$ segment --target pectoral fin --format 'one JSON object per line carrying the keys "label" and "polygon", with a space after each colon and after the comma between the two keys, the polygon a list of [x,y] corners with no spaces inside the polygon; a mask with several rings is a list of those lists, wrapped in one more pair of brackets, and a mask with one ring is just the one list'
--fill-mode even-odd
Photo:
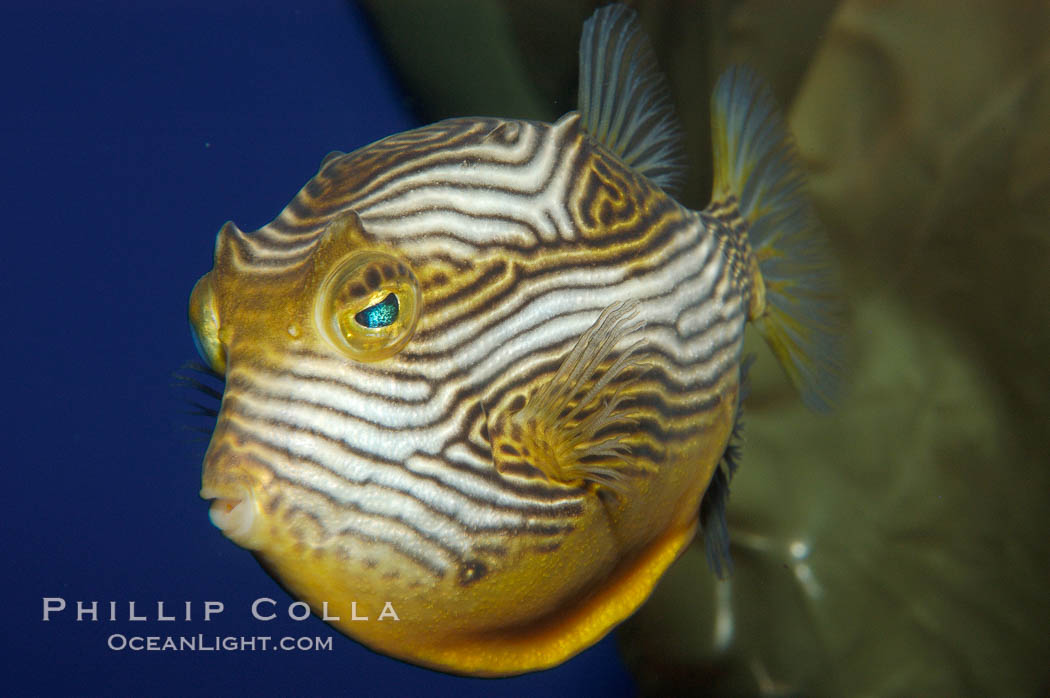
{"label": "pectoral fin", "polygon": [[517,465],[527,465],[538,470],[550,481],[572,486],[590,482],[622,493],[628,478],[624,471],[631,467],[629,444],[625,441],[635,423],[630,405],[629,387],[638,377],[642,364],[638,352],[644,341],[637,335],[645,323],[637,319],[637,302],[617,302],[607,307],[563,358],[556,373],[531,391],[520,408],[497,417],[492,437],[494,459],[499,470],[505,471]]}

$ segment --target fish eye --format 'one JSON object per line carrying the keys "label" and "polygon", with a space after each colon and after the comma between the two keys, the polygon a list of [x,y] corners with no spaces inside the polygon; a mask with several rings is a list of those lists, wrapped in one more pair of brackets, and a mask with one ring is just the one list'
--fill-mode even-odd
{"label": "fish eye", "polygon": [[332,343],[351,358],[360,361],[377,361],[396,354],[411,338],[420,314],[421,300],[417,279],[407,263],[388,253],[371,250],[354,252],[337,263],[321,286],[316,307],[318,324]]}
{"label": "fish eye", "polygon": [[189,317],[194,341],[199,354],[206,364],[218,374],[224,374],[226,366],[225,350],[219,338],[219,317],[210,271],[196,283],[191,293],[189,307]]}

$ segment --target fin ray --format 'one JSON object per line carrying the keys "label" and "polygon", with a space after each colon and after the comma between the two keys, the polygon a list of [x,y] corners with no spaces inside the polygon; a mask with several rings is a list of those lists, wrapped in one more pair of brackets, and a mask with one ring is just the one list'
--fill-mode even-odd
{"label": "fin ray", "polygon": [[769,91],[750,70],[737,66],[726,71],[717,83],[712,98],[712,122],[715,169],[713,201],[723,201],[735,195],[764,286],[764,309],[752,320],[798,390],[805,404],[816,411],[825,411],[834,406],[841,394],[844,374],[843,315],[840,286],[824,234],[806,194],[805,177],[788,132]]}
{"label": "fin ray", "polygon": [[628,429],[637,422],[623,404],[627,397],[623,391],[638,377],[627,374],[630,370],[644,365],[638,353],[645,341],[638,339],[619,350],[619,356],[609,362],[624,338],[636,334],[645,324],[636,317],[638,304],[634,301],[619,301],[607,306],[563,358],[555,374],[531,396],[519,411],[505,416],[506,424],[498,427],[494,452],[499,459],[505,457],[505,445],[552,481],[570,485],[589,481],[621,494],[629,477],[621,469],[628,464],[629,444],[623,441]]}
{"label": "fin ray", "polygon": [[685,179],[685,158],[681,131],[674,115],[669,88],[658,68],[654,52],[633,11],[622,5],[610,5],[596,11],[585,23],[580,46],[580,72],[578,105],[583,128],[627,164],[669,192],[675,193]]}
{"label": "fin ray", "polygon": [[755,357],[751,354],[742,360],[740,367],[740,385],[734,424],[729,440],[701,501],[699,517],[705,552],[709,567],[719,579],[725,579],[732,574],[733,566],[730,547],[731,543],[726,512],[730,490],[729,485],[739,465],[743,435],[742,404],[749,391],[748,373]]}

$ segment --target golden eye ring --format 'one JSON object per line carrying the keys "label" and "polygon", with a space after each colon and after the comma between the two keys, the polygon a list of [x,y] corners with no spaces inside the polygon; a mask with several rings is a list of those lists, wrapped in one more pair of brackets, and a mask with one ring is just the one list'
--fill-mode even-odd
{"label": "golden eye ring", "polygon": [[372,250],[363,250],[351,254],[338,262],[321,285],[316,304],[317,322],[323,333],[335,347],[355,360],[369,362],[385,359],[400,351],[411,338],[421,313],[421,297],[417,279],[407,263],[388,253]]}

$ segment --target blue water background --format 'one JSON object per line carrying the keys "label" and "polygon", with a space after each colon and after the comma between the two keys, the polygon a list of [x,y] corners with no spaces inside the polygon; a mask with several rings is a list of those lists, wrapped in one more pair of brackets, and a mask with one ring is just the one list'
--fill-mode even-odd
{"label": "blue water background", "polygon": [[[456,695],[630,695],[634,689],[609,639],[558,669],[506,680],[462,679],[420,669],[368,651],[314,618],[296,623],[283,614],[291,600],[246,552],[226,541],[207,519],[207,504],[197,497],[204,441],[188,430],[183,393],[172,387],[172,372],[195,355],[186,320],[186,303],[194,281],[210,268],[215,234],[228,218],[249,231],[274,218],[333,148],[348,151],[416,124],[367,22],[354,4],[330,2],[20,2],[0,10],[5,97],[0,116],[3,155],[5,352],[4,563],[4,689],[6,695]],[[332,652],[139,652],[109,650],[106,639],[113,634],[332,637]],[[185,601],[193,602],[193,622],[131,622],[126,619],[129,600],[153,617],[157,600],[180,612]],[[77,601],[118,602],[122,621],[74,622]],[[250,616],[252,599],[275,598],[282,619],[263,624]],[[43,623],[42,597],[63,597],[71,609]],[[209,623],[200,618],[204,600],[223,601],[226,611]]]}

